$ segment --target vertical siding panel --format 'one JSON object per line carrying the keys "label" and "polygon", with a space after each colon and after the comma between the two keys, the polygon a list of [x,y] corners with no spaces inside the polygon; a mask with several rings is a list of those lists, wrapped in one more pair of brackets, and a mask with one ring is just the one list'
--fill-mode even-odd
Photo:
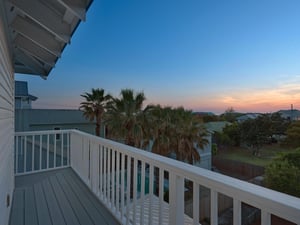
{"label": "vertical siding panel", "polygon": [[[0,162],[0,224],[8,224],[10,209],[14,184],[14,158],[13,160],[14,152],[14,84],[14,76],[9,49],[7,41],[6,33],[6,29],[3,23],[4,19],[5,18],[1,18],[4,14],[4,5],[3,1],[0,1]],[[7,195],[11,196],[10,197],[10,206],[7,208],[6,201]]]}

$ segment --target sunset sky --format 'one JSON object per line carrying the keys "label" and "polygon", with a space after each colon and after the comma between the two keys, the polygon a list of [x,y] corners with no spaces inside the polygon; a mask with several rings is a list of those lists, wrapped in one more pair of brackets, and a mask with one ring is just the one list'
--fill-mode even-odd
{"label": "sunset sky", "polygon": [[272,112],[282,109],[288,109],[292,103],[295,108],[300,108],[300,0],[294,0],[153,0],[149,1],[139,0],[95,0],[88,11],[86,22],[80,24],[72,39],[46,81],[36,76],[17,75],[16,80],[28,80],[30,93],[40,98],[34,103],[34,108],[77,108],[83,99],[79,96],[84,92],[89,92],[91,88],[103,88],[116,97],[122,88],[129,88],[144,92],[147,98],[147,103],[158,103],[162,105],[181,106],[198,111],[209,111],[220,114],[230,107],[241,112]]}

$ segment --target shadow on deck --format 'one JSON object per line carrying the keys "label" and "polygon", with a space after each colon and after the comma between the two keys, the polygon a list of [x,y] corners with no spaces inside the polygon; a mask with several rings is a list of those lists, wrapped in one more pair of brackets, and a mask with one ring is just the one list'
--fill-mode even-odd
{"label": "shadow on deck", "polygon": [[10,218],[10,225],[54,225],[58,224],[65,225],[89,225],[98,224],[109,225],[120,224],[114,217],[97,199],[75,173],[70,167],[65,169],[62,169],[21,176],[17,176],[15,180],[15,187],[13,203]]}

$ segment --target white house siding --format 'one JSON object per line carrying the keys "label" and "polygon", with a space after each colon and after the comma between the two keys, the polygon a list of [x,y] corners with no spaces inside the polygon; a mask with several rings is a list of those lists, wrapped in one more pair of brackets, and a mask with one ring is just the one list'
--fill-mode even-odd
{"label": "white house siding", "polygon": [[[0,1],[0,224],[4,225],[8,224],[10,209],[11,202],[14,185],[14,173],[13,171],[14,163],[13,157],[14,141],[14,76],[8,44],[6,34],[7,34],[6,29],[3,23],[4,8],[3,1]],[[9,195],[10,201],[9,207],[7,205],[7,198]]]}

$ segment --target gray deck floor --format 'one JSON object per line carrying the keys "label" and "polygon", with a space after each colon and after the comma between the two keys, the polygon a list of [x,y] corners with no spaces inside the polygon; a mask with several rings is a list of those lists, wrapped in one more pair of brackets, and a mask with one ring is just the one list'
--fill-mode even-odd
{"label": "gray deck floor", "polygon": [[119,224],[115,218],[110,213],[97,199],[74,172],[71,168],[56,170],[17,177],[15,182],[16,186],[14,193],[13,203],[10,220],[10,225],[88,225],[97,224],[110,225]]}

